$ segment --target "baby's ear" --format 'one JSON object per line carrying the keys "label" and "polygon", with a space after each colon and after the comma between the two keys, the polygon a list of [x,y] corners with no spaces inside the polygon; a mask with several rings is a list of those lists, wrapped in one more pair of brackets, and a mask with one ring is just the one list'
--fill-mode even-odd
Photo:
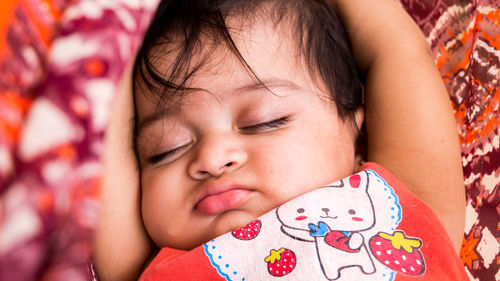
{"label": "baby's ear", "polygon": [[362,127],[365,117],[364,107],[360,107],[355,111],[354,116],[355,117],[354,119],[356,126],[357,130],[360,131]]}
{"label": "baby's ear", "polygon": [[357,130],[355,134],[356,137],[355,142],[355,156],[354,171],[358,171],[365,162],[365,160],[367,157],[367,138],[366,127],[364,121],[364,107],[359,107],[356,111],[354,115],[354,120],[356,128],[355,129]]}

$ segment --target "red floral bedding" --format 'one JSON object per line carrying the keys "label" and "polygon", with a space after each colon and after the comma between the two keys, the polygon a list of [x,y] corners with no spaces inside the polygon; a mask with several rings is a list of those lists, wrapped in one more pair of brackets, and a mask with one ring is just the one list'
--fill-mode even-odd
{"label": "red floral bedding", "polygon": [[405,7],[422,29],[427,37],[447,88],[454,108],[462,147],[462,159],[464,170],[467,204],[466,215],[466,227],[460,257],[472,280],[500,280],[500,139],[500,113],[500,2],[493,0],[475,0],[471,1],[445,0],[424,1],[412,0],[402,2]]}

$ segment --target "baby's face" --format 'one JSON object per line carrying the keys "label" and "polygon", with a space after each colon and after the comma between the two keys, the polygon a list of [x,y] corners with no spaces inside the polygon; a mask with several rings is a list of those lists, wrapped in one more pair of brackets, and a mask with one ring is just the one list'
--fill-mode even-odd
{"label": "baby's face", "polygon": [[[181,103],[162,115],[157,114],[157,102],[145,97],[143,93],[136,93],[138,125],[137,144],[141,169],[142,197],[142,214],[147,231],[158,246],[182,249],[191,249],[217,236],[235,229],[291,199],[311,190],[351,174],[354,168],[354,143],[356,132],[349,120],[343,121],[339,118],[335,107],[328,99],[328,93],[320,89],[311,81],[308,68],[298,61],[294,41],[278,36],[271,24],[253,24],[252,29],[233,34],[235,42],[246,61],[272,93],[257,82],[227,50],[221,50],[189,80],[187,86],[205,89],[184,95]],[[169,65],[168,57],[159,67]]]}

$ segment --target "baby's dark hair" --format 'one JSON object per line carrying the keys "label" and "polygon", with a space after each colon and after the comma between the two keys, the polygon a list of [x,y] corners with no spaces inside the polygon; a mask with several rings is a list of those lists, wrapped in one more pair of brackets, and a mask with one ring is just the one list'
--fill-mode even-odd
{"label": "baby's dark hair", "polygon": [[[214,50],[222,46],[230,50],[255,79],[262,83],[258,76],[247,63],[235,44],[231,35],[232,30],[226,23],[226,18],[235,17],[243,19],[243,25],[250,24],[255,20],[264,17],[277,27],[290,31],[287,36],[296,41],[297,53],[307,65],[312,78],[330,93],[331,100],[335,103],[339,115],[343,121],[347,118],[354,121],[354,113],[362,104],[362,86],[344,27],[338,17],[324,0],[163,0],[160,5],[146,34],[134,66],[134,92],[146,88],[152,95],[160,111],[173,95],[181,95],[198,89],[186,87],[186,83],[207,60]],[[167,67],[168,71],[158,69],[157,65],[163,56],[175,54],[172,64]],[[202,49],[204,56],[193,65],[192,56],[200,54]],[[161,52],[156,51],[158,47],[162,47]],[[207,44],[206,38],[211,39]]]}

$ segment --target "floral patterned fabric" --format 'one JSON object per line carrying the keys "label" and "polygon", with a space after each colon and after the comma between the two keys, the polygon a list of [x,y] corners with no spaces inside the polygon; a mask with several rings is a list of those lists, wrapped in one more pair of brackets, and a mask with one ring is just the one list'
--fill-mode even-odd
{"label": "floral patterned fabric", "polygon": [[[89,279],[88,260],[91,253],[90,238],[95,225],[102,166],[100,160],[103,144],[103,135],[117,85],[128,62],[133,58],[156,6],[158,0],[4,0],[0,6],[0,280],[85,280]],[[491,0],[401,0],[402,4],[426,34],[454,106],[461,140],[467,199],[467,216],[463,247],[460,256],[470,279],[483,281],[500,280],[500,199],[500,134],[499,130],[500,72],[500,2]]]}
{"label": "floral patterned fabric", "polygon": [[500,134],[499,130],[500,74],[500,1],[494,0],[403,0],[403,5],[421,27],[428,39],[444,81],[448,89],[455,112],[462,149],[467,204],[466,215],[466,225],[460,257],[471,280],[491,281],[500,280]]}
{"label": "floral patterned fabric", "polygon": [[0,86],[0,280],[88,280],[88,262],[91,251],[90,238],[97,219],[98,199],[102,166],[100,160],[102,152],[104,131],[117,85],[128,62],[133,59],[158,1],[130,0],[80,0],[76,1],[48,0],[2,1],[0,28],[1,41]]}

